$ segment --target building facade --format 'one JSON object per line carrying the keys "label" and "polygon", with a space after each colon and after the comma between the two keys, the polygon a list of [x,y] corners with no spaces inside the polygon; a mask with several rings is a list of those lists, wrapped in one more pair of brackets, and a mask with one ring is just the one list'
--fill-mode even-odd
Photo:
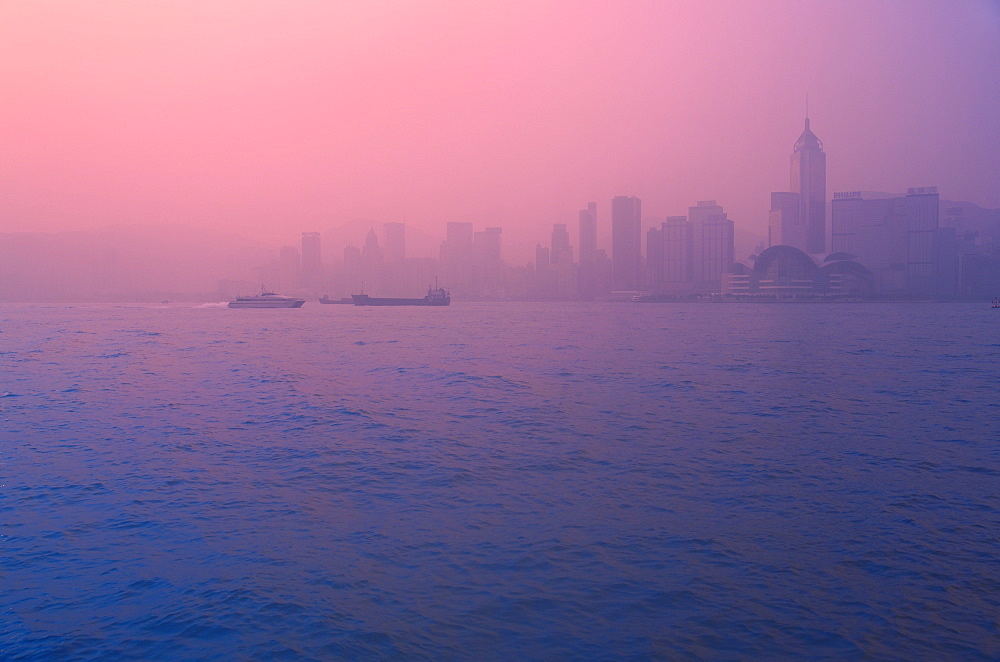
{"label": "building facade", "polygon": [[953,230],[939,227],[939,196],[936,187],[909,188],[906,196],[890,196],[858,192],[835,192],[832,204],[832,251],[851,254],[873,273],[875,294],[892,297],[927,298],[953,295],[957,286],[957,271],[956,242]]}
{"label": "building facade", "polygon": [[641,202],[637,197],[627,196],[616,196],[612,201],[612,289],[618,291],[637,291],[642,287],[641,218]]}
{"label": "building facade", "polygon": [[805,235],[805,245],[796,247],[810,254],[820,254],[826,252],[826,156],[823,150],[823,144],[810,129],[810,119],[806,117],[804,130],[794,145],[791,157],[790,191],[799,195],[799,217],[796,222],[803,224]]}

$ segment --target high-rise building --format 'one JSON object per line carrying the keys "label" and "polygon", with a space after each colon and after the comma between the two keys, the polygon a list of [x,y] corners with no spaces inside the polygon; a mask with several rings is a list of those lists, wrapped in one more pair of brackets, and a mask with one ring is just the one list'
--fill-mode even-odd
{"label": "high-rise building", "polygon": [[664,251],[665,246],[664,239],[665,234],[662,225],[660,228],[654,227],[649,228],[646,235],[645,288],[655,292],[661,290],[663,285],[665,267],[664,260],[665,256]]}
{"label": "high-rise building", "polygon": [[734,248],[734,223],[724,214],[720,217],[715,217],[701,224],[701,275],[699,280],[703,288],[715,292],[721,291],[721,285],[722,275],[730,270],[735,261]]}
{"label": "high-rise building", "polygon": [[597,292],[596,273],[597,229],[597,220],[596,203],[590,202],[586,209],[579,212],[579,262],[578,285],[580,297],[586,300],[593,299]]}
{"label": "high-rise building", "polygon": [[612,201],[612,290],[629,291],[639,290],[642,284],[641,275],[641,202],[637,197],[627,196],[616,196]]}
{"label": "high-rise building", "polygon": [[664,249],[663,283],[666,290],[682,290],[690,287],[681,284],[690,284],[693,280],[693,254],[694,250],[693,235],[693,226],[688,221],[686,216],[669,216],[662,225]]}
{"label": "high-rise building", "polygon": [[363,266],[363,284],[369,293],[382,294],[386,292],[383,280],[383,266],[384,262],[383,251],[379,245],[377,236],[374,229],[370,229],[366,236],[365,245],[362,252]]}
{"label": "high-rise building", "polygon": [[703,293],[721,291],[722,274],[728,272],[734,261],[734,223],[729,219],[722,206],[718,205],[715,200],[699,201],[696,206],[689,207],[688,219],[691,227],[692,245],[691,271],[694,290]]}
{"label": "high-rise building", "polygon": [[490,299],[505,298],[507,294],[503,277],[502,245],[501,241],[502,227],[488,227],[483,231],[474,232],[473,246],[475,257],[476,276],[475,295],[482,298]]}
{"label": "high-rise building", "polygon": [[570,242],[570,237],[566,224],[554,224],[551,236],[551,261],[553,264],[564,263],[571,264],[573,261],[573,251]]}
{"label": "high-rise building", "polygon": [[550,262],[555,296],[561,299],[572,299],[576,294],[576,271],[573,259],[573,250],[570,244],[570,236],[566,224],[554,224],[551,236],[551,245]]}
{"label": "high-rise building", "polygon": [[772,192],[769,215],[768,238],[768,246],[786,245],[794,247],[806,252],[807,240],[805,226],[800,211],[800,197],[798,193],[788,192]]}
{"label": "high-rise building", "polygon": [[303,232],[301,242],[302,276],[303,285],[310,294],[314,294],[320,291],[322,283],[321,237],[319,232]]}
{"label": "high-rise building", "polygon": [[826,244],[826,158],[822,143],[810,129],[810,119],[806,117],[804,130],[794,145],[791,157],[790,191],[799,195],[799,221],[805,228],[805,247],[796,246],[808,253],[817,254],[824,253]]}
{"label": "high-rise building", "polygon": [[875,292],[886,296],[928,297],[954,294],[955,280],[949,273],[943,281],[944,265],[955,262],[954,247],[953,232],[942,232],[939,226],[939,197],[936,187],[909,188],[906,196],[865,195],[859,192],[839,192],[834,194],[832,221],[832,250],[856,256],[857,261],[873,272]]}
{"label": "high-rise building", "polygon": [[446,239],[441,245],[440,255],[443,271],[444,282],[442,286],[449,288],[454,296],[464,297],[475,296],[475,270],[473,249],[474,241],[474,230],[472,222],[448,222],[446,228]]}

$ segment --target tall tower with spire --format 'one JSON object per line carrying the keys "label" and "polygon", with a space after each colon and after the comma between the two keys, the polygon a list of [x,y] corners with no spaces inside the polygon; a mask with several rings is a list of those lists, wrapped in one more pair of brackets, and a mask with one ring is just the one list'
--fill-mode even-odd
{"label": "tall tower with spire", "polygon": [[826,249],[826,157],[822,143],[810,129],[810,120],[806,116],[804,130],[794,145],[791,161],[790,190],[799,195],[799,221],[805,229],[805,251],[814,254],[823,253]]}

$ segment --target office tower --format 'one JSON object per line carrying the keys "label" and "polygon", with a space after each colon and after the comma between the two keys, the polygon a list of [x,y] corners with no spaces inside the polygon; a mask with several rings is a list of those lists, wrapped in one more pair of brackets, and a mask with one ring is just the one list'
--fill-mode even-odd
{"label": "office tower", "polygon": [[928,297],[935,293],[936,255],[936,244],[939,227],[939,195],[936,187],[908,188],[905,205],[907,214],[907,288],[910,296]]}
{"label": "office tower", "polygon": [[941,254],[947,249],[948,233],[940,233],[938,225],[939,198],[936,187],[910,188],[907,195],[891,197],[872,195],[865,197],[859,192],[835,192],[832,204],[832,251],[856,255],[857,261],[873,272],[875,293],[890,296],[926,297],[942,293],[940,284],[935,281],[935,274],[941,273],[942,261],[952,261],[954,256]]}
{"label": "office tower", "polygon": [[722,206],[718,205],[716,200],[699,200],[696,205],[688,208],[688,218],[691,223],[700,224],[707,222],[711,219],[721,217],[725,219],[726,215]]}
{"label": "office tower", "polygon": [[826,208],[826,156],[821,142],[810,129],[810,120],[806,117],[804,130],[794,145],[791,161],[791,192],[799,194],[799,221],[805,228],[805,252],[815,254],[824,253],[826,232],[825,212]]}
{"label": "office tower", "polygon": [[387,222],[383,227],[385,244],[383,257],[386,264],[390,264],[402,261],[405,257],[405,224],[400,222]]}
{"label": "office tower", "polygon": [[550,260],[554,291],[554,295],[560,299],[573,299],[576,295],[576,271],[573,259],[573,252],[570,242],[570,236],[566,224],[554,224],[551,236],[551,247]]}
{"label": "office tower", "polygon": [[664,232],[662,228],[652,227],[647,230],[646,240],[645,281],[646,288],[655,291],[661,290],[664,282]]}
{"label": "office tower", "polygon": [[705,288],[713,292],[721,292],[721,284],[722,274],[727,273],[735,261],[734,248],[734,223],[723,215],[720,217],[713,217],[701,225],[701,246],[702,250],[701,263],[701,275],[700,282],[704,284]]}
{"label": "office tower", "polygon": [[475,270],[473,250],[474,240],[474,231],[472,222],[448,222],[446,228],[446,240],[442,243],[440,253],[444,281],[441,286],[449,288],[454,296],[464,297],[475,296]]}
{"label": "office tower", "polygon": [[637,197],[617,196],[612,201],[612,289],[619,291],[633,291],[641,288],[641,202]]}
{"label": "office tower", "polygon": [[549,299],[555,297],[555,280],[551,266],[551,253],[549,248],[536,243],[535,256],[534,275],[532,280],[531,297],[539,299]]}
{"label": "office tower", "polygon": [[806,252],[807,244],[806,230],[800,211],[800,195],[792,192],[772,192],[769,215],[768,238],[768,246],[786,245],[794,247]]}
{"label": "office tower", "polygon": [[489,299],[506,298],[503,276],[502,247],[501,243],[502,227],[488,227],[483,231],[474,233],[473,246],[475,269],[475,293],[477,297]]}
{"label": "office tower", "polygon": [[722,274],[728,271],[734,261],[734,225],[720,205],[714,200],[698,201],[697,206],[689,207],[688,219],[691,226],[692,240],[692,255],[691,266],[693,287],[695,291],[704,293],[721,291]]}
{"label": "office tower", "polygon": [[586,209],[579,212],[579,261],[578,288],[580,297],[586,300],[593,299],[597,292],[595,265],[597,246],[597,236],[596,203],[590,202]]}
{"label": "office tower", "polygon": [[321,239],[320,232],[303,232],[301,240],[302,262],[302,284],[309,293],[315,293],[319,292],[322,282]]}
{"label": "office tower", "polygon": [[690,284],[693,280],[693,226],[688,221],[686,216],[669,216],[661,226],[663,235],[663,280],[666,289],[686,289],[682,284]]}
{"label": "office tower", "polygon": [[605,249],[598,249],[595,258],[595,286],[596,294],[600,296],[606,296],[611,294],[612,290],[612,274],[611,259]]}
{"label": "office tower", "polygon": [[573,251],[570,242],[570,237],[566,224],[554,224],[551,236],[551,261],[553,264],[566,263],[572,264],[573,260]]}

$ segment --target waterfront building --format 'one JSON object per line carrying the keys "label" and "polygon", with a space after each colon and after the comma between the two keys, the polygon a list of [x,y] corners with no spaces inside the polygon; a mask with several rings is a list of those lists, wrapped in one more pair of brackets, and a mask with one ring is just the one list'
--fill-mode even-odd
{"label": "waterfront building", "polygon": [[823,150],[823,144],[810,129],[810,119],[806,117],[804,130],[794,145],[791,157],[790,191],[799,195],[799,216],[795,223],[804,226],[805,236],[805,246],[796,246],[808,253],[821,254],[826,251],[826,156]]}
{"label": "waterfront building", "polygon": [[721,288],[722,274],[727,272],[734,262],[735,251],[734,244],[735,240],[734,223],[729,219],[722,206],[718,205],[715,200],[699,201],[696,206],[688,208],[688,221],[691,225],[692,247],[692,277],[693,291],[701,293],[719,292]]}
{"label": "waterfront building", "polygon": [[589,202],[586,209],[579,211],[579,258],[578,289],[580,297],[585,300],[592,300],[597,295],[596,266],[597,240],[597,218],[596,203]]}
{"label": "waterfront building", "polygon": [[800,211],[800,197],[798,193],[788,192],[772,192],[768,221],[768,246],[786,245],[792,246],[801,250],[806,250],[807,244],[807,236],[805,223]]}
{"label": "waterfront building", "polygon": [[756,259],[752,267],[739,263],[732,265],[723,277],[722,293],[728,296],[753,300],[811,300],[837,298],[863,299],[872,296],[874,284],[873,273],[846,253],[835,253],[819,256],[810,255],[795,247],[784,245],[777,245],[764,250]]}
{"label": "waterfront building", "polygon": [[669,216],[662,225],[663,251],[663,285],[661,289],[668,291],[676,291],[691,290],[693,281],[694,240],[693,233],[693,225],[689,223],[686,216]]}
{"label": "waterfront building", "polygon": [[832,204],[832,247],[834,251],[852,254],[873,273],[875,292],[883,296],[915,298],[949,296],[954,295],[958,280],[955,230],[939,228],[939,195],[936,187],[909,188],[905,196],[852,192],[835,192]]}
{"label": "waterfront building", "polygon": [[646,276],[645,289],[655,292],[661,290],[664,280],[664,269],[665,265],[664,254],[664,231],[662,227],[658,228],[654,226],[647,229],[646,250]]}
{"label": "waterfront building", "polygon": [[502,227],[488,227],[483,231],[474,232],[473,247],[475,258],[475,297],[480,298],[492,299],[507,298],[507,293],[504,278],[504,266],[502,258]]}
{"label": "waterfront building", "polygon": [[306,291],[313,295],[320,291],[323,279],[323,268],[321,258],[321,237],[319,232],[303,232],[301,240],[302,284]]}
{"label": "waterfront building", "polygon": [[472,222],[448,222],[446,228],[446,240],[441,244],[440,255],[444,281],[454,297],[475,297],[474,231]]}
{"label": "waterfront building", "polygon": [[618,291],[638,291],[641,286],[641,269],[642,259],[641,246],[641,200],[633,196],[616,196],[612,201],[612,289]]}

